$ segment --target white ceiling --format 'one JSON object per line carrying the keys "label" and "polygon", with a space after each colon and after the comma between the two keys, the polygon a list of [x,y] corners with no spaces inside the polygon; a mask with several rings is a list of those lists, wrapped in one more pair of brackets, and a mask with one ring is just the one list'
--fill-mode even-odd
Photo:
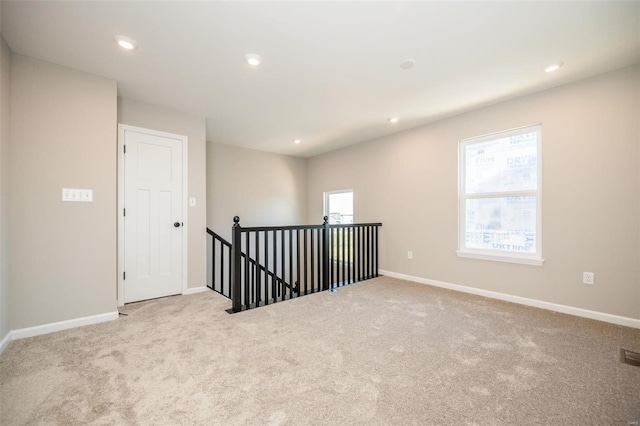
{"label": "white ceiling", "polygon": [[[410,2],[394,1],[372,2],[140,2],[136,1],[66,2],[2,1],[1,33],[14,52],[117,80],[119,96],[207,117],[207,140],[279,153],[307,157],[417,126],[450,115],[640,62],[640,1],[622,2]],[[114,34],[128,35],[140,44],[134,52],[123,52],[113,40]],[[246,53],[258,53],[265,61],[255,69],[243,62]],[[566,63],[560,71],[549,75],[541,71],[542,67],[559,59]],[[413,58],[417,65],[408,71],[399,67],[400,61]],[[400,122],[392,126],[386,118],[399,115]],[[300,146],[292,143],[294,138],[302,139]]]}

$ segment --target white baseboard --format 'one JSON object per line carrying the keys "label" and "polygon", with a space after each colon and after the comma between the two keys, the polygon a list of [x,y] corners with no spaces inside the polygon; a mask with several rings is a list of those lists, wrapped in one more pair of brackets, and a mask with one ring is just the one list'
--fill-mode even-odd
{"label": "white baseboard", "polygon": [[183,295],[189,295],[204,292],[211,290],[210,288],[205,286],[200,286],[202,287],[187,288],[183,293]]}
{"label": "white baseboard", "polygon": [[12,332],[10,331],[8,331],[6,335],[0,341],[0,356],[12,340]]}
{"label": "white baseboard", "polygon": [[610,314],[549,302],[517,296],[476,288],[429,279],[383,270],[379,270],[380,274],[386,276],[452,290],[520,304],[553,311],[586,318],[593,319],[614,324],[640,329],[640,319],[626,317]]}
{"label": "white baseboard", "polygon": [[47,324],[31,327],[14,330],[10,331],[12,340],[40,335],[63,330],[82,326],[95,324],[118,319],[119,315],[118,311],[108,313],[79,318]]}

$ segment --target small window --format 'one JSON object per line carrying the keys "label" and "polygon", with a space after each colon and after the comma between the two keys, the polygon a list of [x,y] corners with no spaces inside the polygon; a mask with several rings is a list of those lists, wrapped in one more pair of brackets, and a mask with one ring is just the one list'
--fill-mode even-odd
{"label": "small window", "polygon": [[459,148],[459,249],[458,256],[510,262],[542,265],[541,254],[541,126],[538,125],[460,141]]}
{"label": "small window", "polygon": [[353,190],[343,190],[341,191],[325,192],[325,215],[328,216],[330,224],[350,224],[354,223],[353,204]]}

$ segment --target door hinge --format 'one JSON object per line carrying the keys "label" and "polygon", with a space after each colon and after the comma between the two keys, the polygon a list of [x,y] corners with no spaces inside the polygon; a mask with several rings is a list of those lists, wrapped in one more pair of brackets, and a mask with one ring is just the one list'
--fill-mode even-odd
{"label": "door hinge", "polygon": [[123,216],[126,216],[126,208],[123,208]]}
{"label": "door hinge", "polygon": [[126,145],[124,145],[124,154],[126,154]]}
{"label": "door hinge", "polygon": [[123,280],[126,280],[126,272],[123,272]]}

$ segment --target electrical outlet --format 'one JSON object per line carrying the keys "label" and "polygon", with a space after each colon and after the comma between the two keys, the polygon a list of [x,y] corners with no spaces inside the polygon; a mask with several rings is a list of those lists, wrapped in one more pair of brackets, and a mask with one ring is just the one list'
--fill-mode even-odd
{"label": "electrical outlet", "polygon": [[412,251],[408,251],[407,253],[407,257],[409,260],[413,259],[413,253]]}
{"label": "electrical outlet", "polygon": [[593,285],[595,284],[595,274],[592,272],[583,272],[583,282],[584,284]]}

